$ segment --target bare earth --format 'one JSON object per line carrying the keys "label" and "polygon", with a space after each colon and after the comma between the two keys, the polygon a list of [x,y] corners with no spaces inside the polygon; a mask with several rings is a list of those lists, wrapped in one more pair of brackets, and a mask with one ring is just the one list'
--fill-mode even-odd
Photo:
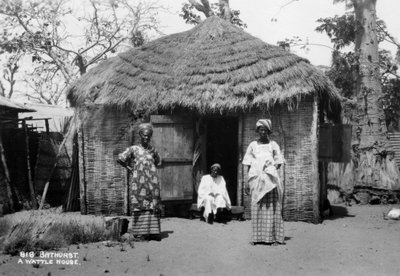
{"label": "bare earth", "polygon": [[316,275],[400,275],[400,221],[385,220],[383,215],[393,206],[356,206],[348,207],[338,205],[334,207],[335,216],[318,225],[300,222],[285,222],[286,245],[278,246],[257,245],[253,246],[249,244],[251,229],[250,221],[231,221],[225,224],[214,223],[210,225],[197,219],[191,220],[179,218],[166,218],[162,220],[163,241],[135,242],[132,247],[128,244],[112,244],[100,243],[84,245],[74,245],[59,252],[78,252],[80,265],[41,265],[35,267],[31,264],[18,264],[19,257],[0,255],[0,275],[7,275],[165,275]]}

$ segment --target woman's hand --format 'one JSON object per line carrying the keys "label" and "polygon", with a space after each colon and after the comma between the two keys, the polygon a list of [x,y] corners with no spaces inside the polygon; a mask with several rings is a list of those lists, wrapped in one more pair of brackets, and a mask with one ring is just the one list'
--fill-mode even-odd
{"label": "woman's hand", "polygon": [[245,187],[245,195],[248,195],[246,196],[250,195],[250,188],[247,184]]}

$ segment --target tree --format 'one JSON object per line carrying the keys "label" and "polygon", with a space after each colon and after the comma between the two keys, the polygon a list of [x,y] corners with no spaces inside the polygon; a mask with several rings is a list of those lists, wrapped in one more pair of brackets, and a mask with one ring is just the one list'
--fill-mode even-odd
{"label": "tree", "polygon": [[3,57],[5,60],[3,64],[4,67],[2,75],[0,79],[0,95],[7,98],[11,98],[14,93],[16,81],[16,77],[18,70],[20,66],[19,64],[21,59],[22,59],[23,53],[19,50],[17,50],[13,53],[4,55]]}
{"label": "tree", "polygon": [[18,53],[24,53],[23,57],[26,62],[29,58],[30,66],[27,70],[28,76],[25,80],[33,92],[30,96],[40,101],[56,104],[60,101],[64,89],[80,75],[84,74],[89,67],[115,53],[120,48],[130,46],[139,46],[147,39],[146,32],[153,30],[158,31],[157,11],[160,7],[148,1],[120,0],[112,0],[106,1],[96,0],[78,1],[78,5],[73,5],[72,1],[64,0],[13,0],[0,0],[0,18],[3,28],[3,35],[0,42],[0,47],[3,53],[14,55]]}
{"label": "tree", "polygon": [[[390,74],[396,77],[397,66],[393,66],[393,62],[390,58],[387,51],[379,51],[378,43],[390,37],[383,22],[376,18],[376,0],[353,0],[348,2],[355,11],[339,17],[318,20],[321,24],[316,30],[326,32],[334,44],[333,65],[328,75],[332,78],[337,86],[342,89],[344,96],[348,99],[344,102],[345,120],[353,126],[353,137],[352,137],[354,176],[355,183],[344,183],[345,187],[357,185],[392,189],[400,186],[398,170],[390,168],[396,168],[394,161],[389,158],[390,148],[388,144],[386,124],[383,101],[385,97],[382,90],[382,80],[386,80],[386,85],[392,83],[387,76]],[[339,49],[354,43],[354,52],[340,53]]]}
{"label": "tree", "polygon": [[[358,57],[355,51],[350,51],[342,52],[346,47],[354,45],[357,28],[354,11],[351,11],[341,16],[335,16],[331,18],[320,18],[317,22],[321,23],[316,29],[316,31],[326,33],[333,43],[332,64],[331,69],[327,71],[327,74],[346,98],[350,98],[357,93],[355,92],[357,80],[359,62]],[[378,49],[379,58],[380,80],[383,92],[383,107],[385,114],[386,125],[391,129],[399,127],[398,121],[400,117],[400,95],[398,92],[400,77],[398,73],[398,65],[399,61],[393,58],[390,52],[384,49]],[[388,32],[385,22],[377,18],[377,30],[378,44],[384,41],[390,42],[400,49],[400,45],[395,40]]]}
{"label": "tree", "polygon": [[212,3],[211,5],[208,0],[200,0],[200,3],[196,0],[188,0],[190,2],[183,4],[180,16],[184,19],[186,23],[196,25],[201,22],[201,16],[197,12],[201,13],[207,18],[215,15],[225,19],[233,24],[238,26],[242,28],[246,28],[248,26],[239,18],[240,14],[240,10],[231,10],[229,4],[229,0],[219,0],[218,4]]}
{"label": "tree", "polygon": [[[400,45],[395,40],[387,31],[385,23],[376,17],[376,0],[337,0],[333,2],[345,2],[348,9],[353,10],[344,15],[321,19],[317,21],[322,24],[315,30],[325,32],[330,38],[334,46],[332,54],[332,65],[327,74],[341,91],[344,98],[344,121],[353,126],[352,146],[353,150],[352,167],[352,176],[342,175],[341,188],[352,188],[356,185],[381,188],[396,189],[400,188],[400,174],[394,161],[387,137],[387,126],[392,127],[398,119],[400,114],[400,96],[398,92],[400,87],[400,78],[397,72],[400,53],[398,49],[396,61],[391,57],[389,52],[378,48],[378,43],[386,40],[396,45],[400,50]],[[295,44],[299,45],[299,38],[278,42],[282,48],[289,49],[291,45]],[[354,51],[343,52],[344,47],[354,45]],[[342,168],[337,171],[347,174],[346,169]]]}

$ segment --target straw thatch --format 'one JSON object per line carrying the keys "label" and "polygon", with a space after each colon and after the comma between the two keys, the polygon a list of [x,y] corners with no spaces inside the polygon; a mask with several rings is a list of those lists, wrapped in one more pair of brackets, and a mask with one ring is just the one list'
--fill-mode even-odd
{"label": "straw thatch", "polygon": [[334,87],[321,71],[317,69],[306,60],[278,47],[267,44],[228,22],[217,17],[211,17],[189,31],[166,36],[153,41],[140,48],[130,50],[106,61],[91,70],[77,81],[68,91],[68,98],[74,107],[99,105],[116,107],[136,112],[145,110],[150,113],[157,110],[171,110],[175,108],[185,108],[203,113],[246,110],[276,103],[287,103],[304,96],[316,93],[335,101],[339,98]]}

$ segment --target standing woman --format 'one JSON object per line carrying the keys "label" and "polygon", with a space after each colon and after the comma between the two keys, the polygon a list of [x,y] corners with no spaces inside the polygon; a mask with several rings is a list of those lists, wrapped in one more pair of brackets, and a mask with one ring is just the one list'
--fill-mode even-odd
{"label": "standing woman", "polygon": [[153,132],[152,124],[144,123],[139,125],[140,144],[131,146],[119,155],[118,162],[120,164],[129,170],[130,194],[130,209],[132,213],[132,234],[143,238],[160,240],[161,227],[160,226],[160,205],[161,201],[159,180],[156,171],[156,166],[161,165],[161,158],[150,142]]}
{"label": "standing woman", "polygon": [[242,163],[248,167],[248,184],[246,187],[246,193],[250,190],[251,196],[252,239],[250,244],[263,243],[276,245],[279,244],[284,244],[284,232],[282,212],[283,188],[277,171],[284,162],[284,158],[281,154],[278,144],[274,141],[270,140],[271,129],[272,125],[270,119],[259,119],[256,124],[256,130],[259,135],[259,139],[250,143],[245,154]]}

